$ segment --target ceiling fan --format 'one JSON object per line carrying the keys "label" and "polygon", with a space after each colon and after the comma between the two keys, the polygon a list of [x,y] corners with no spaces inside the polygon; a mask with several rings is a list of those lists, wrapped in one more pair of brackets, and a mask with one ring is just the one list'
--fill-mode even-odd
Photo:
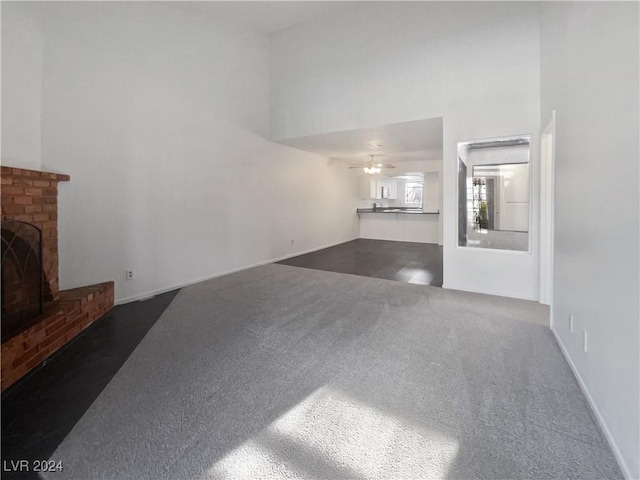
{"label": "ceiling fan", "polygon": [[370,175],[374,175],[380,173],[383,168],[388,169],[395,168],[395,166],[391,164],[384,164],[375,162],[375,155],[370,153],[370,160],[363,165],[355,165],[348,167],[351,169],[358,168],[362,168],[365,173]]}

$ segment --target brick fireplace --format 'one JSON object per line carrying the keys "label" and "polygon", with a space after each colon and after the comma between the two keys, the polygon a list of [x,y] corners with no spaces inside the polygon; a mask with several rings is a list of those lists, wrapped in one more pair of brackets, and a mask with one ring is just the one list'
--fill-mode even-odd
{"label": "brick fireplace", "polygon": [[[41,314],[25,322],[2,338],[0,384],[3,391],[40,364],[79,333],[110,310],[114,301],[114,283],[110,282],[63,291],[59,291],[58,274],[58,231],[57,227],[58,211],[57,198],[59,182],[70,181],[70,176],[2,166],[0,170],[1,194],[1,208],[3,225],[9,222],[23,222],[41,232],[42,295],[44,304]],[[22,298],[24,292],[12,293],[12,298]],[[25,238],[23,243],[33,244],[33,239]],[[5,281],[5,273],[3,260],[3,284]]]}

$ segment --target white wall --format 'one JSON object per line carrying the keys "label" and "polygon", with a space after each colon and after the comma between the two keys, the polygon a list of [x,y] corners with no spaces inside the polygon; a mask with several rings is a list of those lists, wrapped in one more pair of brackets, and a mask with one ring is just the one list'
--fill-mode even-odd
{"label": "white wall", "polygon": [[[555,173],[555,237],[552,311],[554,330],[600,417],[629,478],[640,478],[640,429],[639,278],[639,136],[639,6],[637,2],[549,2],[542,6],[541,56],[542,80],[542,119],[546,125],[553,109],[557,110]],[[582,348],[582,331],[587,330],[589,338],[588,354]],[[574,334],[568,331],[569,314],[574,314]]]}
{"label": "white wall", "polygon": [[538,299],[538,234],[533,235],[532,253],[502,252],[457,247],[456,142],[533,133],[532,173],[533,177],[533,232],[538,230],[538,159],[537,147],[540,122],[539,5],[515,2],[363,2],[353,10],[339,16],[315,19],[272,36],[271,91],[271,136],[279,139],[443,116],[444,126],[443,192],[444,287],[533,299]]}
{"label": "white wall", "polygon": [[[342,165],[333,165],[324,158],[268,142],[262,137],[268,130],[268,37],[196,17],[166,4],[151,2],[115,3],[75,2],[38,4],[43,27],[44,51],[42,98],[42,169],[70,173],[71,181],[59,187],[59,239],[61,288],[67,288],[114,279],[117,300],[129,299],[276,258],[359,237],[359,227],[356,213],[357,183]],[[124,281],[124,269],[134,269],[135,280]]]}
{"label": "white wall", "polygon": [[1,14],[2,40],[1,56],[2,70],[1,78],[2,90],[2,128],[1,157],[3,165],[39,170],[41,165],[41,99],[42,77],[42,40],[38,24],[30,14],[30,4],[15,5],[9,2],[2,2]]}
{"label": "white wall", "polygon": [[431,212],[440,210],[442,205],[440,182],[440,173],[438,172],[431,173],[430,171],[424,174],[423,199],[423,210]]}

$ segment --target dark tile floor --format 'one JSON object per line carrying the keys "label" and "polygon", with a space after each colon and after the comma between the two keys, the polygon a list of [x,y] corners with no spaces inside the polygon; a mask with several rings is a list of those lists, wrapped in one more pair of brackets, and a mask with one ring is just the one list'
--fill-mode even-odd
{"label": "dark tile floor", "polygon": [[277,263],[287,265],[392,280],[408,283],[436,286],[442,286],[443,278],[443,250],[441,246],[433,244],[365,239],[358,239],[339,245],[285,260]]}
{"label": "dark tile floor", "polygon": [[2,393],[2,479],[39,479],[35,472],[21,472],[11,471],[11,461],[28,460],[32,466],[34,460],[47,460],[52,453],[98,396],[171,302],[179,290],[175,290],[144,301],[134,302],[116,307],[55,354],[41,367]]}

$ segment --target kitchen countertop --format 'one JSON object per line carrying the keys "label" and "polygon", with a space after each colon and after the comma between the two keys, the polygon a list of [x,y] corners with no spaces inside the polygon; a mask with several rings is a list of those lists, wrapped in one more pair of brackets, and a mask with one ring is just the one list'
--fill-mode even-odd
{"label": "kitchen countertop", "polygon": [[379,208],[375,209],[371,208],[361,209],[357,209],[357,214],[365,213],[388,214],[413,214],[430,215],[439,214],[439,211],[428,212],[424,212],[421,208],[399,207],[389,207],[387,208]]}

